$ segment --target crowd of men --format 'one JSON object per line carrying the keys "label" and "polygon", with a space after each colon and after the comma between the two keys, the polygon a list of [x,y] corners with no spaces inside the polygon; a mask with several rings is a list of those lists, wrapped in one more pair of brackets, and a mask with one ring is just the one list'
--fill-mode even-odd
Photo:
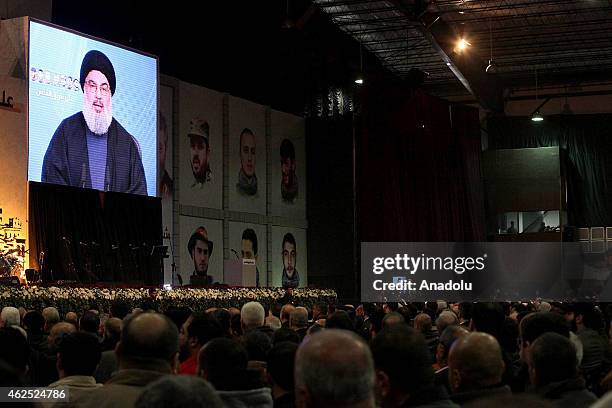
{"label": "crowd of men", "polygon": [[68,312],[62,317],[53,306],[40,311],[4,307],[0,314],[0,387],[34,386],[67,391],[66,400],[55,404],[80,407],[293,407],[422,407],[435,408],[508,406],[535,407],[612,407],[612,348],[610,340],[612,305],[533,303],[455,303],[437,302],[402,304],[392,303],[337,306],[320,303],[308,308],[288,303],[268,306],[249,301],[240,308],[212,309],[200,313],[178,308],[160,313],[154,310],[131,309],[126,302],[115,301],[109,311]]}

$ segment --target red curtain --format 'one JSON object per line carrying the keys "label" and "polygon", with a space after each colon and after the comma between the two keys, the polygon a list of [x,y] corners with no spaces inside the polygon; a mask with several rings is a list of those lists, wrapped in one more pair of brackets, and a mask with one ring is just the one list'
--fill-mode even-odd
{"label": "red curtain", "polygon": [[485,222],[480,161],[481,156],[480,129],[477,109],[451,105],[447,102],[418,91],[411,94],[409,90],[394,88],[378,90],[364,90],[362,112],[357,128],[358,156],[357,166],[358,188],[358,211],[361,241],[481,241],[485,239]]}

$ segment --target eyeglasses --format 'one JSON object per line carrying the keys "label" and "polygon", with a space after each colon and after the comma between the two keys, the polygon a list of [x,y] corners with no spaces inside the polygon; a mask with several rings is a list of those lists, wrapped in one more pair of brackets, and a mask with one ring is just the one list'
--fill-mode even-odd
{"label": "eyeglasses", "polygon": [[108,84],[106,83],[102,84],[98,86],[95,81],[89,80],[85,82],[86,87],[89,92],[95,94],[97,89],[99,89],[101,95],[104,96],[108,96],[110,92],[110,88]]}

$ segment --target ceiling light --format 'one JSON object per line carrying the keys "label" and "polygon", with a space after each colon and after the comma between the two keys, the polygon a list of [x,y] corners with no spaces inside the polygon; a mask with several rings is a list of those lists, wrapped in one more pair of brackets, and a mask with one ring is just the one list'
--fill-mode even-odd
{"label": "ceiling light", "polygon": [[497,73],[497,68],[492,59],[490,59],[488,65],[485,70],[485,72],[489,74],[493,74]]}
{"label": "ceiling light", "polygon": [[357,84],[362,85],[364,82],[363,78],[360,76],[356,78],[354,82]]}
{"label": "ceiling light", "polygon": [[461,38],[458,42],[456,48],[460,52],[465,50],[466,49],[470,46],[471,46],[471,42],[470,44],[465,38]]}
{"label": "ceiling light", "polygon": [[360,64],[360,68],[359,73],[354,81],[356,84],[361,85],[364,83],[363,68],[363,59],[362,46],[360,42],[359,48]]}
{"label": "ceiling light", "polygon": [[539,110],[532,114],[531,120],[534,122],[540,122],[544,120],[543,116],[540,114]]}

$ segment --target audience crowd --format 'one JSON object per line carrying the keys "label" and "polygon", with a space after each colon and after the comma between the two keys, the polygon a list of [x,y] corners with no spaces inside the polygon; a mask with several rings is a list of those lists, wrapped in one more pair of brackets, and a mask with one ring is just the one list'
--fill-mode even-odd
{"label": "audience crowd", "polygon": [[72,311],[62,316],[52,306],[40,311],[5,306],[0,313],[0,387],[44,387],[67,390],[69,401],[54,404],[78,407],[268,407],[445,408],[462,407],[612,407],[612,305],[572,304],[539,301],[520,303],[450,303],[444,302],[343,305],[316,304],[309,309],[285,297],[285,304],[264,305],[250,301],[238,309],[209,309],[202,313],[177,308],[161,313],[151,309],[130,309],[122,300],[115,301],[109,310]]}

